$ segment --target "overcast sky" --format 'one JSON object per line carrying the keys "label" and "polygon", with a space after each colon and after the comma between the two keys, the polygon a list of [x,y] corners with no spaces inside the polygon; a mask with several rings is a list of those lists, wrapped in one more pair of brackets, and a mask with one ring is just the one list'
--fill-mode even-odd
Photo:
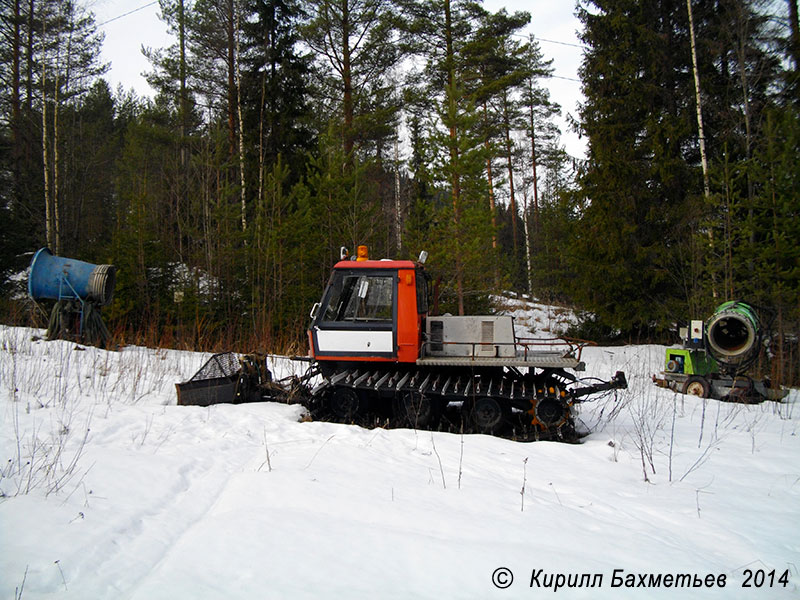
{"label": "overcast sky", "polygon": [[[96,21],[105,33],[103,60],[112,64],[106,77],[113,90],[120,84],[126,89],[133,88],[139,95],[153,95],[141,73],[150,69],[149,63],[141,53],[141,46],[157,48],[169,46],[173,41],[164,24],[158,17],[159,9],[158,3],[151,0],[90,0],[89,7],[96,15]],[[577,73],[582,55],[576,35],[581,23],[574,17],[574,0],[484,0],[486,10],[497,11],[504,7],[509,12],[525,10],[531,13],[532,19],[525,33],[532,33],[539,39],[544,56],[553,59],[554,77],[545,83],[550,90],[552,99],[561,105],[563,113],[575,115],[577,102],[582,98]],[[570,154],[581,157],[585,151],[585,143],[562,124],[562,140]]]}

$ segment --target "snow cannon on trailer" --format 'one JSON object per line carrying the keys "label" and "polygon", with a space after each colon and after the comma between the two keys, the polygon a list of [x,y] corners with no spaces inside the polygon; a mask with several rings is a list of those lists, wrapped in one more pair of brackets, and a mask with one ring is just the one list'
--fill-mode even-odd
{"label": "snow cannon on trailer", "polygon": [[284,401],[288,398],[301,398],[314,417],[347,423],[366,423],[501,435],[521,439],[555,439],[571,441],[576,438],[574,407],[593,395],[628,388],[624,372],[618,372],[609,381],[579,379],[573,372],[586,370],[580,356],[588,342],[568,339],[521,339],[515,335],[512,316],[458,316],[430,314],[429,276],[424,267],[426,252],[417,260],[370,260],[366,246],[360,246],[352,259],[344,247],[319,302],[312,307],[308,332],[310,365],[304,376],[287,382],[272,382],[271,375],[258,368],[201,373],[178,387],[179,404],[207,404],[222,401],[215,391],[218,386],[227,386],[226,396],[230,402],[265,399]]}
{"label": "snow cannon on trailer", "polygon": [[682,393],[721,400],[744,402],[779,401],[788,394],[788,390],[773,386],[769,379],[754,379],[746,375],[747,370],[754,364],[768,339],[770,324],[762,319],[770,312],[741,301],[731,301],[720,304],[706,321],[692,320],[689,328],[679,329],[683,348],[670,348],[666,349],[665,368],[660,377],[653,376],[654,383]]}

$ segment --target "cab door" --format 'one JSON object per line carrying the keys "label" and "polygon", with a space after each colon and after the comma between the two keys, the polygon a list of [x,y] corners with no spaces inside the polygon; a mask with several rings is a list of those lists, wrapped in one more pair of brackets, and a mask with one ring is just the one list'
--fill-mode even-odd
{"label": "cab door", "polygon": [[348,270],[335,270],[311,329],[314,354],[318,359],[343,357],[392,359],[397,357],[397,270],[372,270],[360,268]]}

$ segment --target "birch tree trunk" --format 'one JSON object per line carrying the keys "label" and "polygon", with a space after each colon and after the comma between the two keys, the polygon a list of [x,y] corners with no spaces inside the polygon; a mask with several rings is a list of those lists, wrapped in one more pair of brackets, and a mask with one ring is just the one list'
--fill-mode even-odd
{"label": "birch tree trunk", "polygon": [[528,194],[527,187],[523,185],[523,222],[525,238],[526,264],[527,283],[528,291],[531,301],[533,298],[532,270],[531,255],[531,240],[528,209]]}
{"label": "birch tree trunk", "polygon": [[46,26],[47,20],[42,10],[42,54],[41,58],[42,66],[41,88],[42,96],[42,141],[43,175],[46,227],[46,243],[49,248],[56,250],[54,229],[53,210],[50,188],[50,170],[47,113],[47,51],[44,41],[46,37]]}
{"label": "birch tree trunk", "polygon": [[234,59],[236,62],[236,80],[237,102],[238,130],[239,160],[240,176],[241,198],[241,223],[243,232],[247,232],[246,197],[246,187],[245,170],[244,147],[243,121],[242,114],[241,87],[240,56],[239,12],[236,13],[236,53]]}
{"label": "birch tree trunk", "polygon": [[21,25],[20,0],[14,0],[13,17],[14,21],[13,30],[12,81],[12,96],[11,100],[12,108],[12,140],[14,148],[14,169],[16,174],[18,166],[18,158],[20,142],[20,55],[21,33]]}
{"label": "birch tree trunk", "polygon": [[33,62],[34,44],[33,40],[34,34],[34,15],[35,5],[34,0],[29,0],[28,11],[28,22],[26,48],[26,107],[28,115],[32,112],[33,92]]}
{"label": "birch tree trunk", "polygon": [[53,118],[53,187],[52,191],[53,205],[54,234],[55,238],[55,254],[59,255],[61,252],[60,217],[58,180],[59,164],[59,125],[58,121],[59,109],[59,80],[58,57],[57,55],[56,72],[55,71],[54,87]]}
{"label": "birch tree trunk", "polygon": [[533,189],[533,223],[534,235],[538,235],[539,227],[539,208],[538,185],[538,174],[537,170],[538,164],[538,157],[535,138],[535,128],[534,108],[532,103],[529,108],[529,122],[531,134],[530,138],[531,152],[531,166]]}
{"label": "birch tree trunk", "polygon": [[49,162],[48,136],[47,133],[47,107],[46,84],[46,57],[43,53],[42,62],[42,78],[41,82],[42,98],[42,146],[43,168],[43,185],[44,189],[46,242],[49,248],[55,248],[54,243],[52,212],[50,193]]}
{"label": "birch tree trunk", "polygon": [[394,141],[395,167],[395,187],[394,191],[395,197],[395,233],[396,235],[395,246],[398,259],[402,248],[402,226],[401,211],[400,188],[400,170],[399,147],[399,142],[397,136]]}
{"label": "birch tree trunk", "polygon": [[229,155],[233,157],[235,150],[235,109],[236,103],[235,62],[234,9],[234,0],[228,0],[226,20],[227,46],[227,62],[228,88],[227,92],[228,108],[228,121]]}
{"label": "birch tree trunk", "polygon": [[702,115],[701,92],[697,60],[696,47],[691,0],[687,0],[687,9],[689,18],[691,50],[696,101],[696,109],[698,128],[699,145],[703,175],[704,187],[704,194],[707,200],[710,195],[710,189],[707,158],[705,146],[705,139]]}
{"label": "birch tree trunk", "polygon": [[[691,50],[696,102],[696,109],[698,128],[699,147],[703,174],[704,196],[708,201],[710,194],[710,188],[703,122],[702,115],[701,92],[699,75],[697,63],[696,43],[694,29],[693,16],[691,4],[691,0],[686,0],[689,20]],[[713,228],[709,226],[708,233],[709,247],[713,248],[714,239]],[[716,287],[715,275],[712,273],[712,296],[716,299],[718,295]]]}
{"label": "birch tree trunk", "polygon": [[189,173],[189,150],[187,146],[188,128],[188,102],[186,84],[187,75],[186,70],[185,10],[184,0],[179,0],[178,8],[179,36],[179,59],[180,95],[179,104],[181,129],[180,148],[181,171],[176,210],[176,217],[178,232],[178,243],[179,255],[183,260],[183,248],[182,207],[188,205],[187,196]]}

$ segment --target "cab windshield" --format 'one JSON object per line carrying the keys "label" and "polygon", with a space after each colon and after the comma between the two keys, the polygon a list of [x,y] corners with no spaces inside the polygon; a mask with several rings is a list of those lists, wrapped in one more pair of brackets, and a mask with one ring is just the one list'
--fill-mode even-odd
{"label": "cab windshield", "polygon": [[391,322],[393,314],[393,301],[394,277],[390,275],[341,274],[335,277],[323,317],[323,321],[342,322]]}

